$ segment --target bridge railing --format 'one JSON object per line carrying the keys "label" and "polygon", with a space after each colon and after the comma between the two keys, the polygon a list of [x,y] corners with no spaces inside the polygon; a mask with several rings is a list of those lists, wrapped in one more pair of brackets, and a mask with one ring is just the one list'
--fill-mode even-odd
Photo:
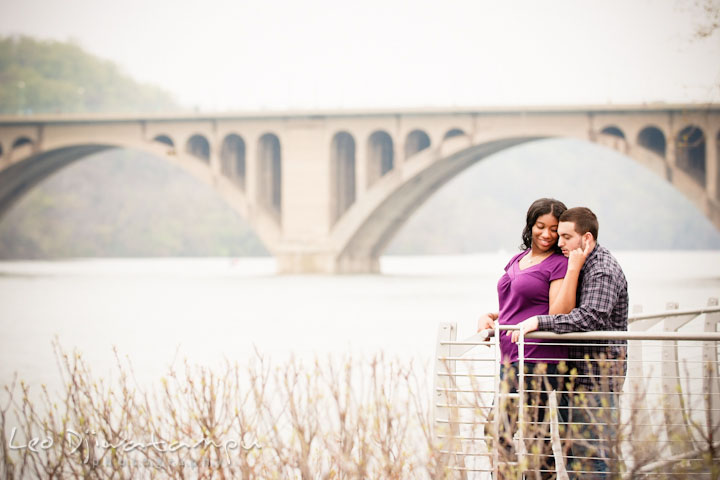
{"label": "bridge railing", "polygon": [[[519,477],[525,472],[556,472],[559,478],[567,478],[567,471],[583,472],[595,469],[599,460],[605,461],[609,470],[627,478],[676,471],[687,477],[708,474],[714,458],[720,458],[720,381],[718,374],[720,308],[716,299],[710,299],[706,308],[679,311],[676,305],[668,305],[668,311],[654,314],[634,314],[629,319],[629,332],[591,332],[559,335],[546,332],[532,332],[526,339],[543,338],[549,345],[566,346],[578,342],[602,345],[609,341],[627,343],[627,359],[586,358],[582,361],[599,373],[592,376],[591,396],[580,394],[577,385],[584,382],[569,359],[561,359],[556,372],[534,371],[524,357],[525,338],[521,335],[518,343],[519,359],[514,378],[500,362],[499,337],[516,327],[500,327],[458,340],[456,323],[444,323],[439,326],[434,376],[434,438],[448,468],[461,478],[503,478]],[[590,399],[603,398],[602,403],[590,404]],[[552,387],[549,380],[557,379],[557,386]],[[613,379],[622,387],[611,387]]]}

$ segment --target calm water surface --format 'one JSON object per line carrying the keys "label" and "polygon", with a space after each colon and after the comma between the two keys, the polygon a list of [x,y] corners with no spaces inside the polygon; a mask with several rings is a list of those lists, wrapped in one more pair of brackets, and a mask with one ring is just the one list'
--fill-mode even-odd
{"label": "calm water surface", "polygon": [[[457,322],[460,338],[472,334],[478,313],[497,308],[495,285],[511,252],[470,255],[427,257],[383,257],[381,275],[325,276],[276,276],[274,260],[263,258],[237,259],[216,258],[202,259],[83,260],[47,262],[0,262],[0,383],[8,384],[14,372],[31,384],[57,385],[58,371],[50,343],[56,335],[65,349],[79,348],[97,376],[105,376],[114,371],[113,345],[132,362],[139,381],[154,381],[164,374],[172,360],[215,366],[227,359],[244,364],[256,348],[278,362],[292,353],[307,357],[349,353],[358,356],[384,351],[386,356],[418,359],[427,363],[434,353],[436,332],[439,322]],[[720,297],[720,251],[693,252],[616,252],[630,282],[631,304],[642,304],[645,312],[661,311],[668,301],[679,302],[681,308],[704,306],[709,296]]]}

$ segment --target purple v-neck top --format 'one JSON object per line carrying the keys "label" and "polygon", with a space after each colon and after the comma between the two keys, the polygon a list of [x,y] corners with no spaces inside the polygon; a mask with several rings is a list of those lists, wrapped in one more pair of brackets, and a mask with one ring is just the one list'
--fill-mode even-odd
{"label": "purple v-neck top", "polygon": [[[549,311],[549,289],[551,281],[565,277],[568,259],[561,254],[554,253],[539,263],[523,270],[519,269],[519,262],[530,251],[529,249],[514,256],[505,268],[505,273],[498,282],[499,314],[499,324],[504,325],[515,325],[526,319],[536,315],[546,315]],[[562,359],[567,358],[567,347],[543,344],[552,342],[547,340],[533,339],[526,339],[524,347],[525,361],[537,363],[557,363]],[[503,361],[518,362],[518,351],[517,344],[512,343],[509,336],[503,333],[500,340],[500,346]]]}

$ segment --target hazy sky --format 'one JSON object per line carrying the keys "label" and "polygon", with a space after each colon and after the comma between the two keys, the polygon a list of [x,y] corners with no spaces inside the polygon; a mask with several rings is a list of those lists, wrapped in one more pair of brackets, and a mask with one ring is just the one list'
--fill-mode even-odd
{"label": "hazy sky", "polygon": [[421,106],[480,106],[484,105],[673,102],[720,102],[720,31],[705,40],[695,37],[696,28],[708,22],[695,0],[511,1],[345,1],[139,0],[0,0],[0,34],[28,34],[48,39],[74,40],[90,52],[116,61],[126,73],[142,81],[156,83],[175,93],[181,103],[207,110]]}

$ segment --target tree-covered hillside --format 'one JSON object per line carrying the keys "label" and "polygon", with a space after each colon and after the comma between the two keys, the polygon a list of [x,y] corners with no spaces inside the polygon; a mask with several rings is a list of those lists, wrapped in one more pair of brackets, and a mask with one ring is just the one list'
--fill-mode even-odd
{"label": "tree-covered hillside", "polygon": [[22,36],[18,37],[0,37],[0,114],[66,113],[85,112],[107,112],[120,113],[166,111],[178,108],[171,94],[155,86],[140,84],[124,74],[114,63],[89,54],[76,44],[41,40]]}
{"label": "tree-covered hillside", "polygon": [[[217,197],[212,190],[162,160],[139,152],[114,150],[89,157],[48,178],[25,196],[0,220],[0,258],[34,258],[215,255],[232,256],[266,254],[265,249],[244,221]],[[124,74],[114,63],[89,54],[76,44],[41,40],[25,37],[0,37],[0,114],[23,115],[46,113],[130,113],[179,110],[171,94],[156,86],[142,85]]]}

